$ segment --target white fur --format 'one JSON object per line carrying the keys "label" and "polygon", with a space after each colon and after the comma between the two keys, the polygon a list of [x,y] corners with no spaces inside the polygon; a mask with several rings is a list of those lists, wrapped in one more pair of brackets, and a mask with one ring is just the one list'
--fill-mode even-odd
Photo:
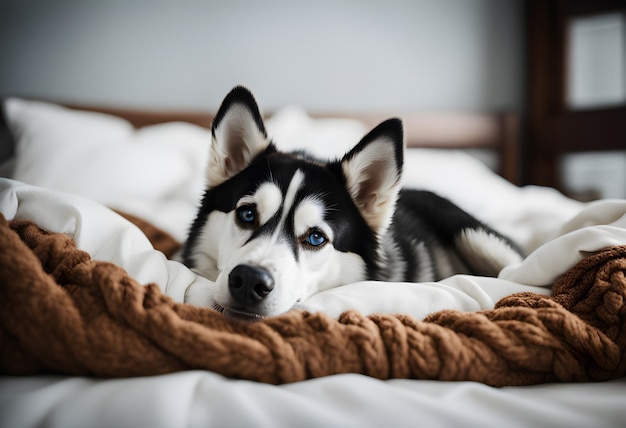
{"label": "white fur", "polygon": [[193,260],[195,268],[193,270],[197,273],[213,281],[215,281],[220,273],[218,266],[218,258],[222,245],[223,237],[228,236],[224,232],[231,221],[232,214],[218,211],[213,211],[208,216],[205,224],[199,233],[197,245],[195,245],[191,256]]}
{"label": "white fur", "polygon": [[373,141],[352,157],[342,162],[342,168],[347,181],[348,191],[367,223],[379,237],[384,235],[392,218],[398,193],[400,189],[400,175],[396,165],[394,144],[381,138]]}
{"label": "white fur", "polygon": [[[220,261],[217,257],[222,253],[226,253],[233,250],[232,246],[244,236],[239,232],[233,223],[234,213],[225,213],[218,211],[213,211],[209,215],[205,224],[199,233],[198,243],[194,248],[193,258],[196,271],[214,282],[220,272]],[[278,211],[282,202],[282,193],[277,185],[267,181],[261,185],[253,195],[245,196],[238,201],[237,207],[247,204],[255,204],[261,225],[265,223]]]}
{"label": "white fur", "polygon": [[303,186],[304,182],[304,175],[301,170],[297,170],[293,176],[290,182],[286,192],[283,204],[283,210],[281,214],[281,218],[277,228],[273,237],[274,241],[276,239],[285,222],[287,216],[291,209],[295,200],[296,195],[299,189]]}
{"label": "white fur", "polygon": [[234,104],[227,112],[213,132],[212,144],[210,149],[208,165],[206,172],[208,188],[215,187],[238,173],[248,166],[253,158],[268,147],[270,141],[258,127],[248,108],[242,105]]}
{"label": "white fur", "polygon": [[[325,208],[319,200],[315,198],[308,197],[301,201],[295,211],[294,218],[294,223],[295,235],[299,237],[305,234],[309,230],[315,227],[318,227],[324,223],[324,216]],[[332,239],[332,230],[329,228],[322,230]]]}
{"label": "white fur", "polygon": [[470,271],[465,264],[461,261],[456,253],[445,249],[441,246],[437,244],[433,244],[431,247],[432,254],[438,274],[441,278],[446,278],[458,273],[470,273]]}
{"label": "white fur", "polygon": [[416,244],[415,249],[416,249],[418,268],[416,277],[413,282],[425,282],[434,281],[437,279],[435,270],[434,261],[433,261],[426,245],[422,240]]}
{"label": "white fur", "polygon": [[365,267],[361,258],[354,254],[339,252],[329,245],[319,250],[301,250],[299,262],[294,258],[290,245],[282,238],[275,242],[270,236],[255,239],[239,248],[223,251],[219,259],[224,259],[220,269],[222,273],[216,280],[216,290],[213,297],[216,303],[225,308],[231,308],[235,305],[228,288],[228,275],[235,266],[242,264],[258,266],[267,269],[274,279],[275,285],[273,291],[258,305],[258,314],[262,316],[272,316],[288,311],[299,302],[322,290],[363,279]]}
{"label": "white fur", "polygon": [[265,224],[268,220],[274,216],[279,209],[282,202],[282,193],[279,187],[275,183],[267,182],[259,186],[254,195],[250,196],[245,196],[237,203],[237,207],[247,204],[252,204],[256,205],[257,212],[260,224]]}
{"label": "white fur", "polygon": [[197,271],[215,281],[216,285],[212,298],[214,303],[229,311],[237,305],[229,292],[228,277],[233,268],[243,263],[264,268],[273,276],[275,284],[274,289],[257,307],[260,316],[271,316],[286,312],[299,302],[320,291],[364,279],[366,270],[363,260],[355,254],[337,251],[332,245],[332,230],[323,220],[323,208],[315,198],[304,199],[294,210],[294,227],[297,239],[309,229],[316,228],[325,232],[331,242],[318,250],[300,246],[298,261],[294,256],[291,245],[280,232],[287,218],[287,213],[292,209],[298,189],[304,184],[305,176],[299,169],[292,178],[284,199],[278,187],[273,183],[263,183],[254,194],[245,196],[238,201],[237,206],[245,204],[255,204],[261,225],[265,224],[277,211],[282,203],[283,209],[277,232],[269,236],[262,236],[247,242],[254,231],[239,228],[235,219],[235,211],[227,213],[212,212],[201,230],[196,251],[193,255]]}
{"label": "white fur", "polygon": [[405,277],[407,269],[407,264],[401,249],[397,244],[389,235],[385,235],[381,241],[379,254],[382,260],[381,269],[379,272],[379,279],[391,282],[402,282]]}
{"label": "white fur", "polygon": [[469,266],[470,264],[478,274],[488,276],[497,276],[501,269],[508,265],[521,262],[522,258],[519,253],[512,248],[508,243],[497,236],[481,229],[465,229],[455,238],[455,243],[458,250]]}

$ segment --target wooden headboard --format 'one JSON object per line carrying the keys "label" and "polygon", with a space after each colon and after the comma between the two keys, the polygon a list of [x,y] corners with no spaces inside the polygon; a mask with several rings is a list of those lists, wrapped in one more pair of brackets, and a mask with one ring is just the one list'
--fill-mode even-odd
{"label": "wooden headboard", "polygon": [[524,2],[525,14],[527,101],[527,124],[524,131],[525,137],[524,169],[523,174],[525,183],[554,187],[571,196],[584,199],[595,199],[602,194],[577,195],[570,193],[561,170],[561,160],[566,154],[579,152],[626,151],[626,102],[616,105],[592,106],[581,109],[572,108],[567,101],[568,79],[572,72],[568,67],[572,62],[567,60],[571,37],[569,33],[572,19],[611,12],[626,14],[626,2],[621,0],[537,0]]}
{"label": "wooden headboard", "polygon": [[[359,120],[367,126],[372,128],[382,121],[391,117],[399,117],[403,120],[406,139],[408,147],[461,149],[489,149],[497,152],[499,163],[498,173],[512,183],[520,184],[521,158],[518,115],[513,113],[429,113],[415,112],[395,114],[373,113],[310,113],[312,117],[350,118]],[[97,107],[62,103],[68,108],[101,112],[125,118],[138,128],[149,125],[171,121],[180,121],[192,123],[210,129],[213,117],[213,113],[193,111],[150,111],[105,107]]]}

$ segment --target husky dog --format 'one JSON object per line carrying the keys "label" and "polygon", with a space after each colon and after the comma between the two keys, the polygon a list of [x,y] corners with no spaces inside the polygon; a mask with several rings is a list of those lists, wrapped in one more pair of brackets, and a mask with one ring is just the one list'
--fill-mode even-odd
{"label": "husky dog", "polygon": [[401,189],[404,143],[402,123],[399,119],[390,119],[377,126],[340,159],[328,161],[317,160],[303,152],[287,153],[279,151],[268,136],[254,96],[244,87],[236,87],[226,96],[212,123],[212,142],[206,175],[207,189],[183,250],[183,262],[198,273],[216,282],[212,307],[230,317],[250,321],[284,313],[315,293],[338,286],[364,280],[403,281],[417,282],[434,281],[459,273],[495,276],[504,265],[522,260],[519,251],[513,243],[447,200],[427,191]]}

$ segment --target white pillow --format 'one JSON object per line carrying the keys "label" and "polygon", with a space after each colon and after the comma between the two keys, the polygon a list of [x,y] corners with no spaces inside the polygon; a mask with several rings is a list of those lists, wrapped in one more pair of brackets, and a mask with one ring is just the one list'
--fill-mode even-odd
{"label": "white pillow", "polygon": [[279,110],[265,122],[268,134],[274,141],[278,148],[285,151],[292,151],[300,149],[305,149],[312,154],[322,159],[332,159],[341,157],[357,144],[360,140],[369,130],[362,122],[353,119],[327,118],[314,119],[308,115],[306,111],[300,107],[292,106]]}
{"label": "white pillow", "polygon": [[108,206],[140,216],[167,230],[180,240],[184,239],[202,192],[205,166],[211,139],[210,131],[188,123],[174,122],[145,127],[137,130],[126,120],[106,114],[73,110],[49,103],[10,98],[5,101],[5,111],[7,122],[16,142],[13,178],[34,185],[77,194],[88,197]]}

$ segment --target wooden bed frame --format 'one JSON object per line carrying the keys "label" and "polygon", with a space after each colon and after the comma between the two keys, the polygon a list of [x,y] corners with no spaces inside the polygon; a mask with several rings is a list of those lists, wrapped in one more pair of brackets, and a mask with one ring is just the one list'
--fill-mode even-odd
{"label": "wooden bed frame", "polygon": [[526,114],[527,120],[524,129],[524,159],[523,182],[553,187],[573,197],[587,198],[580,195],[571,195],[563,182],[560,158],[569,153],[612,151],[626,151],[626,104],[578,110],[571,109],[566,102],[568,63],[567,59],[569,40],[568,30],[570,21],[578,17],[611,12],[626,13],[626,2],[622,0],[527,0],[524,4],[525,11],[527,102]]}
{"label": "wooden bed frame", "polygon": [[[482,149],[493,150],[498,156],[498,174],[515,184],[521,184],[521,172],[522,164],[520,154],[519,123],[518,116],[513,113],[452,113],[442,114],[416,112],[395,114],[373,113],[321,113],[309,112],[312,117],[350,118],[360,120],[368,127],[373,127],[389,117],[399,117],[403,120],[408,147],[459,149]],[[145,126],[171,121],[180,121],[192,123],[210,129],[214,113],[193,111],[150,111],[105,107],[89,106],[66,103],[60,103],[68,108],[106,113],[124,118],[138,128]]]}

